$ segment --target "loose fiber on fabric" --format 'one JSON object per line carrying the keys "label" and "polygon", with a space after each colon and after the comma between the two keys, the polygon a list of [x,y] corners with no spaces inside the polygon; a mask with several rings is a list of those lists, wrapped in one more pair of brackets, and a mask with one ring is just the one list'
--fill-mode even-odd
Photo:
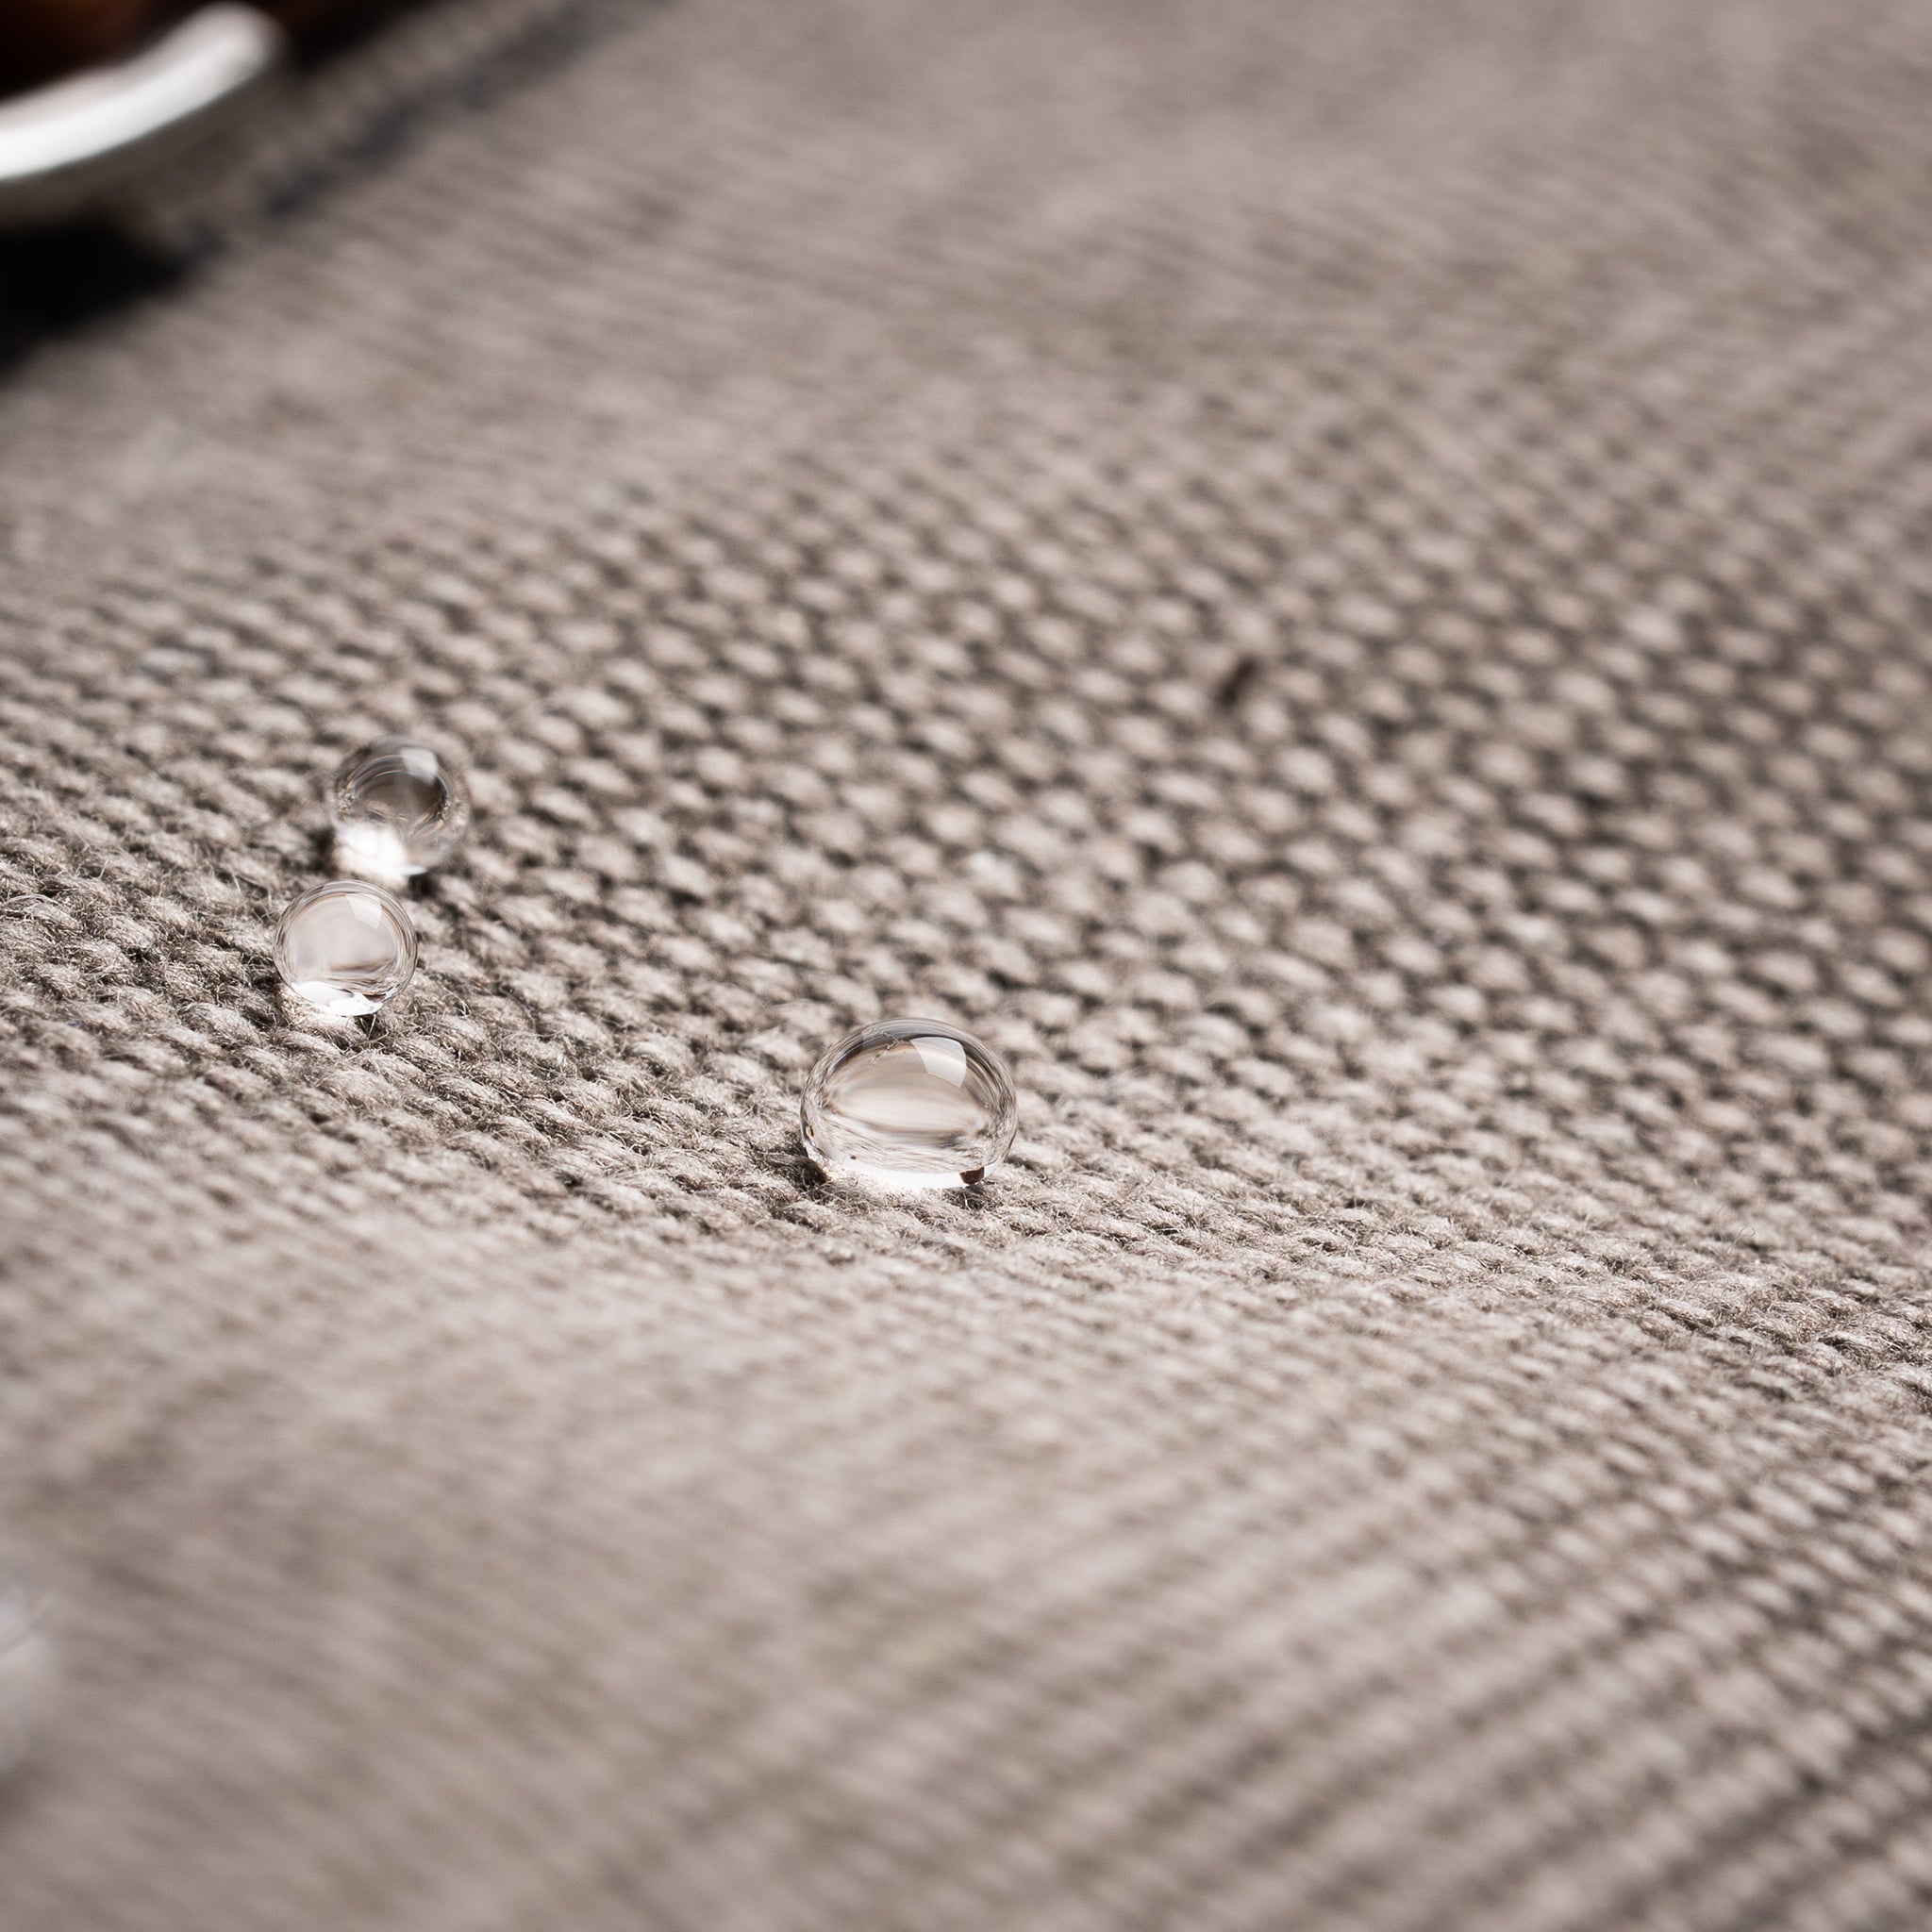
{"label": "loose fiber on fabric", "polygon": [[[716,3],[601,15],[596,38],[472,96],[444,86],[397,145],[245,220],[177,287],[26,358],[0,388],[0,948],[5,948],[0,1513],[53,1580],[68,1681],[43,1761],[0,1793],[0,1926],[236,1928],[1362,1928],[1362,1932],[1913,1927],[1932,1909],[1932,1281],[1925,1265],[1932,1131],[1932,215],[1924,197],[1932,31],[1915,8],[1146,6]],[[362,1032],[285,1003],[268,952],[280,907],[329,873],[323,782],[354,744],[419,729],[463,756],[477,804],[470,842],[416,894],[424,968],[396,1012]],[[1024,1109],[1013,1162],[975,1194],[909,1201],[827,1188],[796,1147],[799,1082],[840,1031],[901,1011],[966,1024],[1011,1059]]]}

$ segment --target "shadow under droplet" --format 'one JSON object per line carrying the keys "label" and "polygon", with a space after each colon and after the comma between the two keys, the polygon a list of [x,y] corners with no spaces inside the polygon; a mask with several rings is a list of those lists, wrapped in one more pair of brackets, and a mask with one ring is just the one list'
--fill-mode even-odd
{"label": "shadow under droplet", "polygon": [[988,1187],[984,1171],[977,1170],[962,1176],[963,1186],[957,1189],[934,1191],[932,1199],[972,1212],[985,1211],[996,1204],[996,1192]]}
{"label": "shadow under droplet", "polygon": [[818,1166],[799,1147],[777,1149],[762,1156],[759,1163],[765,1171],[788,1182],[801,1193],[816,1198],[823,1198],[834,1191],[833,1184]]}

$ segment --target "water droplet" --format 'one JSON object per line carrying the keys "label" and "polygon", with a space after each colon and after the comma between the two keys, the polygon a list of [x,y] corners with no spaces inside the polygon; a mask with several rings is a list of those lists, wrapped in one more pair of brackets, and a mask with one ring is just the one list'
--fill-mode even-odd
{"label": "water droplet", "polygon": [[1016,1132],[1018,1103],[1010,1076],[1000,1058],[970,1035],[941,1022],[911,1019],[883,1022],[857,1030],[834,1046],[815,1066],[807,1083],[800,1113],[806,1150],[829,1177],[860,1176],[896,1189],[957,1187],[976,1181],[1006,1158]]}
{"label": "water droplet", "polygon": [[0,1776],[15,1769],[25,1759],[43,1725],[53,1691],[55,1674],[54,1645],[46,1628],[46,1598],[26,1574],[0,1555]]}
{"label": "water droplet", "polygon": [[295,899],[281,917],[275,941],[275,961],[282,978],[294,993],[340,1018],[375,1013],[402,991],[415,971],[418,942],[407,909],[389,892],[360,880],[342,880],[317,887]]}
{"label": "water droplet", "polygon": [[330,808],[339,845],[347,869],[389,882],[408,878],[441,861],[457,847],[467,830],[470,809],[467,789],[459,770],[425,743],[401,737],[385,737],[353,753],[338,769],[331,786]]}

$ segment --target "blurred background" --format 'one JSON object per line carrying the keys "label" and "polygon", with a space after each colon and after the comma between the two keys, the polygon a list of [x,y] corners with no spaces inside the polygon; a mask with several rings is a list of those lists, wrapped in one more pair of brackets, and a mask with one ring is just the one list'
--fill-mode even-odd
{"label": "blurred background", "polygon": [[[0,0],[0,1923],[8,1932],[1094,1927],[1905,1932],[1932,1910],[1928,1289],[1932,609],[1932,15],[1921,4],[1631,0],[464,0],[286,12]],[[323,785],[345,751],[384,731],[427,732],[463,758],[477,805],[469,844],[413,898],[424,968],[391,1024],[351,1036],[290,1021],[269,955],[280,907],[330,874]],[[802,1072],[844,1028],[898,1012],[957,1021],[1010,1058],[1023,1108],[1013,1164],[971,1196],[895,1202],[825,1187],[797,1148]],[[200,101],[197,139],[49,162],[126,112]]]}

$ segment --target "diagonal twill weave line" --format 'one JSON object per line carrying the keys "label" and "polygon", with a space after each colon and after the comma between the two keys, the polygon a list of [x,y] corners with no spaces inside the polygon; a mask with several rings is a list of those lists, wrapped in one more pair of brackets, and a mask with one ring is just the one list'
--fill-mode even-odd
{"label": "diagonal twill weave line", "polygon": [[[747,3],[654,15],[225,258],[168,303],[30,362],[0,403],[15,569],[0,595],[7,1292],[0,1299],[0,1508],[56,1573],[70,1686],[55,1750],[0,1814],[0,1852],[23,1925],[791,1926],[1910,1927],[1928,1905],[1927,1225],[1932,885],[1924,144],[1909,85],[1932,51],[1907,9],[1841,24],[1802,5],[1610,26],[1562,8],[1005,8],[941,22],[858,5],[784,13]],[[424,969],[393,1020],[364,1035],[281,1005],[268,949],[279,908],[327,872],[322,782],[350,746],[407,727],[463,749],[478,808],[469,845],[416,894]],[[1024,1109],[1013,1162],[975,1199],[889,1200],[824,1187],[795,1145],[804,1069],[847,1025],[913,1010],[968,1024],[1012,1059]]]}
{"label": "diagonal twill weave line", "polygon": [[[114,586],[106,639],[55,635],[15,656],[16,811],[41,833],[13,858],[19,1025],[51,1073],[47,1099],[100,1131],[138,1134],[148,1111],[224,1131],[275,1109],[391,1109],[398,1129],[544,1187],[556,1170],[625,1210],[653,1191],[703,1218],[721,1183],[797,1193],[778,1161],[798,1068],[832,1030],[906,1001],[957,1010],[1018,1059],[1036,1094],[1023,1161],[1071,1187],[1167,1176],[1191,1207],[1137,1184],[1119,1205],[1146,1239],[1206,1222],[1214,1186],[1296,1216],[1289,1159],[1317,1158],[1374,1087],[1373,1136],[1402,1169],[1409,1130],[1475,1180],[1489,1159],[1555,1207],[1602,1181],[1627,1213],[1678,1191],[1716,1233],[1748,1221],[1910,1243],[1926,1107],[1907,1074],[1924,1037],[1915,780],[1925,674],[1908,653],[1810,643],[1813,683],[1718,608],[1624,610],[1614,643],[1479,613],[1485,586],[1457,578],[1470,538],[1418,532],[1411,608],[1322,585],[1325,558],[1288,559],[1271,534],[1296,518],[1294,459],[1266,436],[1222,432],[1197,475],[1169,459],[1163,479],[1190,529],[1184,565],[1115,552],[1091,499],[1134,445],[1072,461],[1006,442],[985,527],[930,474],[827,478],[818,465],[718,506],[617,504],[507,564],[441,554],[462,539],[392,541],[345,563],[354,594],[312,591],[313,561],[253,562],[243,576]],[[471,746],[486,831],[416,903],[435,971],[403,1024],[366,1042],[321,1037],[275,1003],[266,936],[288,893],[325,872],[320,778],[362,736],[425,719]],[[1256,670],[1238,708],[1215,702],[1228,640],[1300,619],[1299,648]],[[1257,1229],[1226,1222],[1218,1250],[1244,1252]]]}

